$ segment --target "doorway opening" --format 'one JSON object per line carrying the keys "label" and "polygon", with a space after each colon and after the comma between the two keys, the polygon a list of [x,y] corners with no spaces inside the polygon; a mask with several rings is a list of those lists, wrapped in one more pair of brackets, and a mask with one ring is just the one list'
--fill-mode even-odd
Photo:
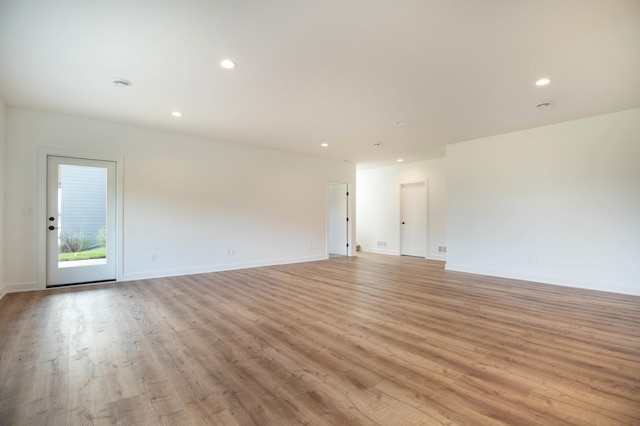
{"label": "doorway opening", "polygon": [[343,256],[349,256],[350,252],[349,241],[349,231],[350,227],[349,216],[349,188],[347,183],[333,182],[329,182],[328,187],[328,253],[330,257]]}

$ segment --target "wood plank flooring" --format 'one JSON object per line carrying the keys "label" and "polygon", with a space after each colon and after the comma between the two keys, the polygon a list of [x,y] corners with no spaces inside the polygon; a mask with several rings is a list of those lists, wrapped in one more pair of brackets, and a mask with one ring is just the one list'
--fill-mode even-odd
{"label": "wood plank flooring", "polygon": [[7,425],[301,425],[640,425],[640,298],[443,271],[443,262],[363,253],[356,258],[335,258],[320,262],[6,295],[0,303],[0,424]]}

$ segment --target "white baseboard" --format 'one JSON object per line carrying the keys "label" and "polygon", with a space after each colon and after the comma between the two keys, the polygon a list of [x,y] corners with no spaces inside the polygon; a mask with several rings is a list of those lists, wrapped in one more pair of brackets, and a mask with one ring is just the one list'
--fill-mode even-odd
{"label": "white baseboard", "polygon": [[[361,250],[365,252],[377,253],[380,254],[400,256],[398,252],[390,250],[376,248],[366,247],[362,247]],[[429,260],[446,261],[446,256],[442,255],[426,255],[424,258]]]}
{"label": "white baseboard", "polygon": [[0,288],[0,301],[3,298],[6,293],[6,287],[5,285],[1,285]]}
{"label": "white baseboard", "polygon": [[361,247],[361,251],[382,254],[399,256],[399,253],[395,251],[386,249],[375,248],[369,247]]}
{"label": "white baseboard", "polygon": [[446,256],[442,255],[428,255],[424,257],[429,260],[446,261]]}
{"label": "white baseboard", "polygon": [[446,271],[458,272],[512,279],[559,286],[576,288],[622,294],[640,296],[640,287],[633,287],[614,285],[604,285],[600,282],[592,282],[552,277],[541,275],[522,273],[506,270],[480,268],[447,262],[445,268]]}
{"label": "white baseboard", "polygon": [[194,268],[188,268],[167,270],[151,271],[135,273],[124,273],[122,281],[128,281],[148,279],[176,276],[189,275],[226,271],[251,268],[269,266],[309,262],[324,260],[329,258],[325,255],[321,256],[311,256],[298,258],[282,259],[275,259],[263,261],[247,262],[236,263],[232,264],[216,265]]}
{"label": "white baseboard", "polygon": [[38,283],[34,282],[26,282],[24,283],[17,283],[5,284],[5,292],[8,293],[22,292],[29,291],[40,290],[41,288]]}

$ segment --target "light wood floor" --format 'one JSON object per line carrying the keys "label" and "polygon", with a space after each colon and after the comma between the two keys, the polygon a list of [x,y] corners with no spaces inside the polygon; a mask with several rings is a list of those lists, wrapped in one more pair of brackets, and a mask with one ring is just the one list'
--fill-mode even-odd
{"label": "light wood floor", "polygon": [[181,277],[6,295],[0,303],[0,423],[8,425],[145,424],[202,425],[410,425],[414,424],[603,425],[640,425],[640,298],[447,272],[440,262],[363,253],[357,258],[335,258],[328,261]]}

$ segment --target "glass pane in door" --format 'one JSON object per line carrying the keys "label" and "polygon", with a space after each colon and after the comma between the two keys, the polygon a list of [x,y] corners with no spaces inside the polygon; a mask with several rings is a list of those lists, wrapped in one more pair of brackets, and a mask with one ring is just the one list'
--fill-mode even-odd
{"label": "glass pane in door", "polygon": [[57,229],[58,245],[58,268],[64,268],[105,264],[107,255],[107,169],[102,167],[96,167],[60,164],[58,170],[58,225]]}

